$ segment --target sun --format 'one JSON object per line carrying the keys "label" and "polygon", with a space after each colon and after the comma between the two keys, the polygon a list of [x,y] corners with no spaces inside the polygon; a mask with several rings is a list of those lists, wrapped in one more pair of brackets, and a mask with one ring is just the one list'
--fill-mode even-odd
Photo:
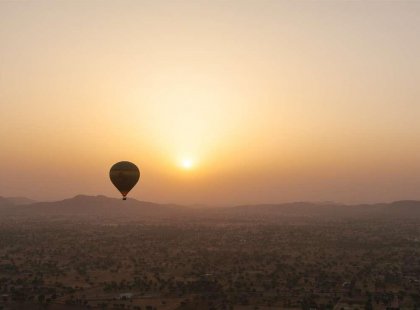
{"label": "sun", "polygon": [[188,170],[193,168],[194,164],[193,160],[189,158],[186,158],[182,159],[181,163],[181,167],[184,169]]}

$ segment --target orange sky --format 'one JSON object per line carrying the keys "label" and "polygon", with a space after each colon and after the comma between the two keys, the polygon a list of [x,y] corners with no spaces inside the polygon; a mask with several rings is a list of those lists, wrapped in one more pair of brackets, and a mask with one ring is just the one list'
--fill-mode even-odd
{"label": "orange sky", "polygon": [[[141,181],[131,194],[134,198],[162,202],[224,204],[291,201],[298,200],[357,202],[385,201],[401,199],[420,199],[420,3],[413,1],[384,2],[292,1],[77,1],[0,2],[0,196],[26,196],[37,199],[60,199],[81,193],[119,196],[108,179],[108,170],[116,161],[129,160],[139,165],[142,173]],[[190,160],[193,167],[184,170],[181,163]]]}

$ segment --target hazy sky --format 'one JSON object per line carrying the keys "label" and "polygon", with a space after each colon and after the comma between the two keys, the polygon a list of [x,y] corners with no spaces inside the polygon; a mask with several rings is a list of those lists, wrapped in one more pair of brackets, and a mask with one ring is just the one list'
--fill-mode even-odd
{"label": "hazy sky", "polygon": [[[0,2],[0,196],[22,195],[37,199],[61,199],[77,194],[102,194],[119,197],[108,178],[109,167],[119,160],[129,160],[139,165],[142,173],[141,181],[131,194],[135,198],[160,202],[229,204],[302,200],[356,202],[386,201],[401,199],[420,199],[420,2],[416,1],[211,1],[44,1]],[[181,163],[189,159],[193,167],[184,170]]]}

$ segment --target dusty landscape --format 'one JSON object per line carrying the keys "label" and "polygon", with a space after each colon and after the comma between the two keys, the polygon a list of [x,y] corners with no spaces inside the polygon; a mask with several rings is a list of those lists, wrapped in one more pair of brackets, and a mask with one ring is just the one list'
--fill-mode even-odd
{"label": "dusty landscape", "polygon": [[[419,219],[420,203],[408,202],[370,206],[337,206],[302,203],[266,206],[242,206],[230,208],[198,208],[151,204],[129,199],[124,207],[119,200],[104,197],[78,196],[63,202],[19,204],[2,203],[0,231],[0,284],[2,309],[32,309],[37,308],[60,309],[92,308],[131,309],[401,309],[414,309],[420,306],[420,228]],[[329,211],[333,206],[336,214]]]}

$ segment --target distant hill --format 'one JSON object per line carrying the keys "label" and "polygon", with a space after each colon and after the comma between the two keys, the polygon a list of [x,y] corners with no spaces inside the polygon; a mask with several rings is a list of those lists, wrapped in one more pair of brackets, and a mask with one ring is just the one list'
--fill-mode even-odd
{"label": "distant hill", "polygon": [[14,204],[7,199],[8,198],[2,197],[0,195],[0,208],[9,207],[13,206]]}
{"label": "distant hill", "polygon": [[[96,196],[78,195],[74,197],[58,201],[48,202],[37,202],[28,204],[14,205],[14,208],[8,209],[5,215],[32,217],[45,217],[54,218],[58,217],[73,218],[119,218],[123,217],[136,219],[146,216],[163,216],[173,213],[177,206],[173,205],[164,205],[130,199],[123,201],[121,199],[111,198],[104,196]],[[6,198],[9,208],[12,204]]]}
{"label": "distant hill", "polygon": [[0,195],[0,207],[6,207],[22,205],[27,205],[35,203],[37,201],[24,197],[1,197]]}
{"label": "distant hill", "polygon": [[35,203],[38,201],[24,197],[7,197],[6,199],[10,202],[15,205],[26,205]]}
{"label": "distant hill", "polygon": [[420,201],[410,200],[403,200],[401,201],[397,201],[390,204],[385,208],[389,216],[394,216],[405,217],[409,218],[412,217],[419,218],[420,216]]}
{"label": "distant hill", "polygon": [[255,215],[281,216],[290,217],[310,217],[341,218],[390,218],[394,217],[399,218],[420,218],[420,201],[407,200],[388,203],[352,205],[348,205],[335,203],[322,203],[300,202],[277,204],[249,205],[236,206],[231,209],[236,212],[250,216]]}
{"label": "distant hill", "polygon": [[11,217],[16,218],[46,218],[77,219],[81,220],[90,219],[100,220],[105,219],[138,220],[146,219],[191,220],[210,221],[214,219],[232,221],[257,221],[261,220],[272,221],[292,219],[316,220],[349,219],[420,219],[420,201],[405,200],[389,203],[354,205],[349,205],[327,202],[316,203],[310,202],[299,202],[276,204],[242,205],[231,207],[213,207],[196,205],[192,207],[167,204],[160,204],[132,199],[124,201],[120,199],[98,196],[78,195],[72,198],[50,202],[33,202],[25,198],[8,198],[0,197],[0,218],[6,219]]}

